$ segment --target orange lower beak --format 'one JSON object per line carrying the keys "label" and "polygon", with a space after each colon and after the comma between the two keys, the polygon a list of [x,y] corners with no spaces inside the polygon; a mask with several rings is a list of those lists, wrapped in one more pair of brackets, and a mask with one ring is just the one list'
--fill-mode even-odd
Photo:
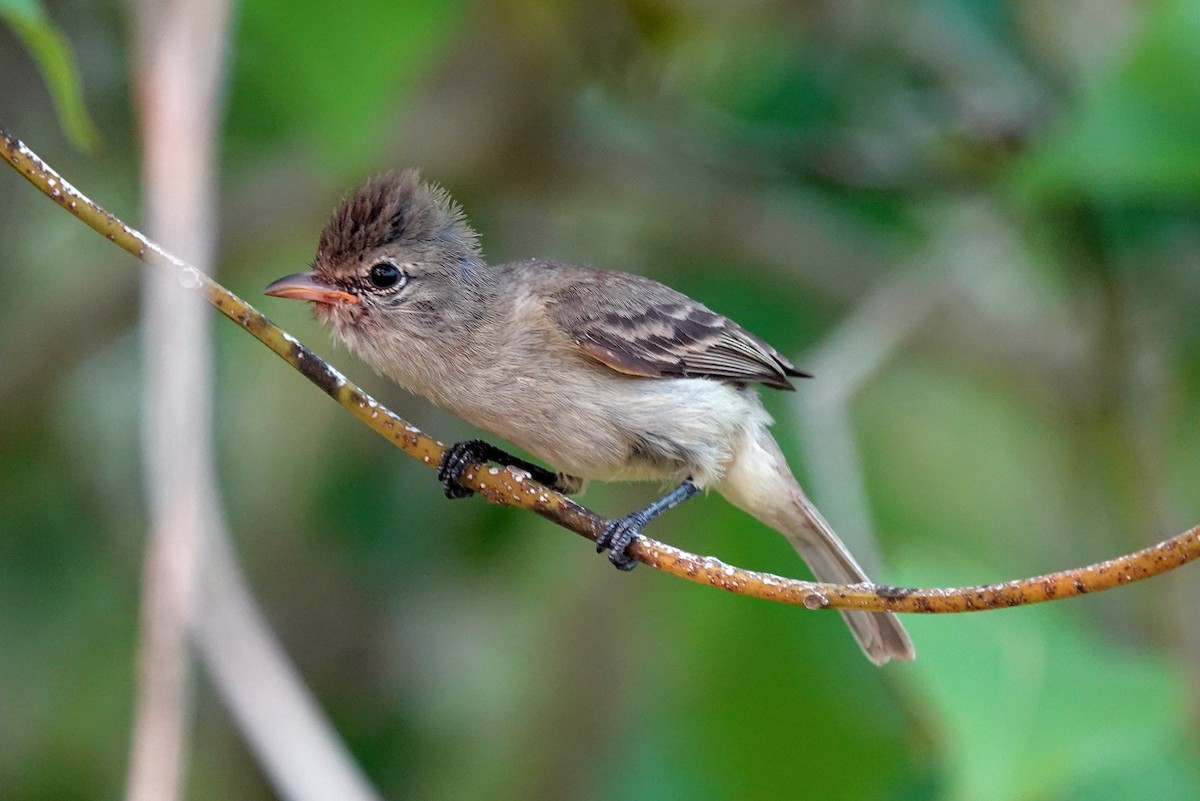
{"label": "orange lower beak", "polygon": [[311,273],[298,273],[278,279],[265,288],[264,294],[277,297],[311,301],[320,303],[331,304],[342,302],[359,303],[357,296],[331,286],[317,278]]}

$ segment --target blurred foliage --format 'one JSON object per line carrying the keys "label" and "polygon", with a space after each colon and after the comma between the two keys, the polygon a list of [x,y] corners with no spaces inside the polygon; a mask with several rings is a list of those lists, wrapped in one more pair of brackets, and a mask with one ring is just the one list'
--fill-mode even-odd
{"label": "blurred foliage", "polygon": [[1177,194],[1194,198],[1200,193],[1200,153],[1195,144],[1200,138],[1200,61],[1196,45],[1200,38],[1200,6],[1181,0],[1167,0],[1145,19],[1143,30],[1119,69],[1099,79],[1029,160],[1022,178],[1032,190],[1061,197],[1082,196],[1108,201],[1130,202],[1163,200]]}
{"label": "blurred foliage", "polygon": [[[351,3],[330,15],[328,4],[317,1],[266,0],[243,5],[237,27],[237,45],[233,52],[228,141],[248,158],[291,137],[300,137],[322,148],[324,160],[331,166],[347,163],[358,170],[372,167],[368,159],[392,120],[382,109],[400,109],[419,79],[427,74],[427,64],[443,49],[461,14],[460,3],[394,2],[383,0]],[[379,31],[387,31],[387,40],[379,40]]]}
{"label": "blurred foliage", "polygon": [[[856,312],[893,281],[913,281],[939,298],[853,401],[856,444],[888,582],[928,585],[993,581],[1093,561],[1167,537],[1200,520],[1200,150],[1200,3],[1195,0],[736,2],[697,4],[658,0],[361,3],[338,6],[246,0],[233,34],[222,169],[221,280],[245,296],[310,260],[317,234],[336,199],[371,170],[416,165],[463,201],[494,261],[538,254],[649,274],[691,293],[797,357],[836,340]],[[722,595],[644,571],[620,576],[576,539],[533,517],[475,502],[446,504],[428,471],[399,457],[231,326],[217,326],[219,452],[229,521],[259,597],[300,670],[375,783],[388,797],[990,799],[1200,798],[1196,720],[1200,653],[1194,569],[1108,594],[1024,610],[909,620],[920,660],[876,671],[862,659],[837,618]],[[5,173],[0,176],[0,574],[0,786],[5,799],[116,797],[124,780],[142,538],[136,292],[139,267]],[[0,115],[89,195],[136,223],[136,163],[122,5],[48,0],[45,10],[76,53],[91,109],[110,151],[101,161],[66,150],[40,72],[11,30],[0,30]],[[654,523],[657,537],[750,566],[796,575],[800,564],[783,540],[712,496]],[[272,798],[252,756],[200,677],[188,798]],[[335,352],[298,303],[259,305],[403,414],[445,441],[473,432]],[[606,513],[634,508],[652,488],[594,485],[585,501]],[[768,395],[787,452],[799,455],[792,396]],[[833,486],[816,498],[836,527],[857,499]],[[796,470],[822,475],[821,453]]]}

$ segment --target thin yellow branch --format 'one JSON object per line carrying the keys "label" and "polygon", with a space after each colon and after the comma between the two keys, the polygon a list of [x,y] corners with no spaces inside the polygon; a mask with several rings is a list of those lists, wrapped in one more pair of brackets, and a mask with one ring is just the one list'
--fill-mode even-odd
{"label": "thin yellow branch", "polygon": [[[817,609],[825,608],[924,613],[966,612],[1031,604],[1102,591],[1167,572],[1200,556],[1199,526],[1154,546],[1101,563],[1050,574],[992,585],[937,589],[901,588],[868,584],[842,585],[802,581],[728,565],[713,557],[692,554],[641,535],[628,551],[639,562],[682,578],[739,594]],[[0,128],[0,151],[7,162],[50,198],[102,235],[151,266],[175,272],[185,288],[199,290],[213,306],[285,360],[370,428],[430,468],[437,468],[444,446],[390,411],[239,297],[162,248],[78,192],[17,139]],[[570,499],[533,481],[524,471],[478,465],[463,476],[463,483],[493,503],[522,507],[594,542],[610,522]]]}

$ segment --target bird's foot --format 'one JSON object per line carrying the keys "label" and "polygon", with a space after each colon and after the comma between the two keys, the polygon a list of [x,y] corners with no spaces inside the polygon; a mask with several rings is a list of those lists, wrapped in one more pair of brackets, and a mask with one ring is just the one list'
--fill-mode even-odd
{"label": "bird's foot", "polygon": [[559,474],[518,458],[483,440],[476,439],[456,443],[445,449],[438,465],[437,473],[445,494],[449,499],[459,499],[473,495],[474,491],[461,485],[461,479],[470,465],[493,462],[525,471],[537,482],[565,493],[582,489],[583,480],[564,474]]}
{"label": "bird's foot", "polygon": [[609,548],[609,560],[620,571],[631,571],[637,564],[637,560],[628,555],[627,548],[640,533],[642,527],[649,521],[643,512],[636,512],[622,518],[612,521],[596,541],[597,554]]}
{"label": "bird's foot", "polygon": [[456,443],[445,449],[437,468],[437,475],[447,499],[461,499],[473,495],[474,491],[462,485],[461,480],[467,469],[472,465],[486,461],[494,449],[490,444],[480,440],[469,440]]}

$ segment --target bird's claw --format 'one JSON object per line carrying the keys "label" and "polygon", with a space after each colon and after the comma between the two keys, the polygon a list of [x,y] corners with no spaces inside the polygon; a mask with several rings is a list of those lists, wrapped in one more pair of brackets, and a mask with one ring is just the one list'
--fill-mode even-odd
{"label": "bird's claw", "polygon": [[447,499],[461,499],[473,495],[474,491],[462,485],[461,480],[465,472],[471,465],[483,462],[487,456],[480,452],[479,441],[471,440],[456,443],[445,449],[437,468],[437,475]]}
{"label": "bird's claw", "polygon": [[637,560],[628,555],[627,550],[629,545],[640,533],[641,529],[647,522],[640,513],[635,513],[625,517],[612,521],[596,541],[597,554],[609,548],[609,560],[618,570],[625,571],[632,570],[637,564]]}

